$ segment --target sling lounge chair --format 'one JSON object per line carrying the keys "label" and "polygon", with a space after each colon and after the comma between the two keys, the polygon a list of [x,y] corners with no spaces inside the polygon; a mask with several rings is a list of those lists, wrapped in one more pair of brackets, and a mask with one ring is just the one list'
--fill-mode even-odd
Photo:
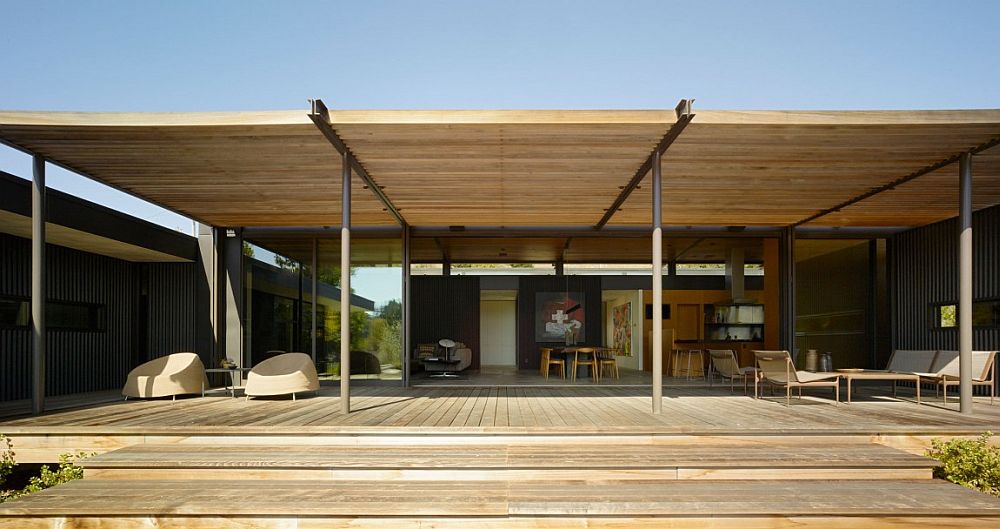
{"label": "sling lounge chair", "polygon": [[719,350],[709,349],[708,351],[710,356],[712,369],[711,375],[709,379],[710,383],[715,374],[730,380],[731,384],[731,394],[734,389],[735,379],[739,378],[743,381],[744,389],[744,395],[747,394],[750,377],[756,376],[757,370],[753,367],[739,367],[734,351],[730,350]]}
{"label": "sling lounge chair", "polygon": [[833,387],[835,394],[835,402],[839,404],[839,375],[832,373],[814,373],[796,370],[789,353],[785,351],[754,351],[760,378],[773,386],[784,387],[786,391],[786,406],[790,405],[790,399],[793,388],[798,388],[800,398],[802,387]]}
{"label": "sling lounge chair", "polygon": [[[920,377],[921,382],[935,384],[939,392],[943,388],[944,404],[948,403],[948,390],[950,386],[960,386],[960,364],[958,351],[939,351],[931,373],[917,373]],[[996,386],[994,382],[994,365],[997,351],[972,351],[972,386],[990,386],[990,405],[995,401]]]}

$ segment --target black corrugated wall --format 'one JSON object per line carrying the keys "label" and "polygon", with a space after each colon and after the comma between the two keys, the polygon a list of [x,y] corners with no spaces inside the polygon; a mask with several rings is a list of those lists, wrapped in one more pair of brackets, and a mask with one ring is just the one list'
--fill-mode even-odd
{"label": "black corrugated wall", "polygon": [[[935,304],[958,302],[958,288],[957,217],[949,220],[904,232],[893,237],[891,258],[895,297],[896,323],[894,345],[895,349],[958,349],[957,330],[934,328],[932,323]],[[975,212],[973,216],[973,295],[974,301],[1000,298],[1000,206]],[[974,327],[973,332],[973,348],[977,350],[1000,350],[1000,327]]]}
{"label": "black corrugated wall", "polygon": [[[180,350],[194,350],[195,308],[195,263],[163,264],[139,264],[49,244],[47,251],[47,286],[50,300],[99,304],[105,307],[105,330],[96,332],[49,330],[47,356],[47,394],[52,396],[120,388],[129,369],[142,360]],[[31,357],[30,330],[23,328],[0,328],[0,401],[30,399]],[[30,240],[0,233],[0,295],[30,297]],[[143,283],[148,286],[144,299]],[[140,311],[145,298],[146,309]]]}

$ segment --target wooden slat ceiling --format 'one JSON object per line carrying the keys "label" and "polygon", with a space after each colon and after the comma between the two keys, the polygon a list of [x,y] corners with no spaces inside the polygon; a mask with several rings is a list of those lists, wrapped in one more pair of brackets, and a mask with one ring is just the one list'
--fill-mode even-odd
{"label": "wooden slat ceiling", "polygon": [[[630,111],[435,111],[331,110],[331,125],[412,226],[583,226],[594,225],[675,120],[673,110]],[[696,111],[696,116],[664,156],[664,222],[679,226],[788,225],[1000,136],[1000,110],[815,112],[809,111]],[[108,114],[0,112],[0,137],[111,184],[217,226],[328,226],[340,224],[339,156],[302,111],[254,113]],[[954,215],[954,165],[816,220],[812,225],[875,226],[918,226]],[[996,154],[986,153],[975,162],[975,203],[981,208],[1000,202]],[[353,224],[372,226],[395,224],[378,200],[354,178]],[[649,225],[651,201],[647,178],[611,219],[611,225]]]}
{"label": "wooden slat ceiling", "polygon": [[[100,180],[214,226],[340,225],[340,157],[303,111],[280,112],[147,114],[0,112],[0,134],[2,138]],[[396,223],[358,177],[352,180],[352,218],[358,223],[373,225],[392,225]]]}
{"label": "wooden slat ceiling", "polygon": [[[667,225],[790,225],[928,166],[1000,136],[1000,110],[974,110],[970,111],[775,112],[700,111],[663,157],[663,218]],[[824,219],[812,225],[875,226],[916,226],[954,216],[955,208],[913,208],[914,201],[897,192],[857,203],[857,216],[841,216],[839,221]],[[629,198],[610,224],[645,224],[651,222],[651,193],[645,185]],[[976,168],[977,180],[977,202],[980,207],[1000,203],[995,191],[998,178],[996,168]],[[929,189],[940,188],[930,175],[914,180],[916,186]],[[957,175],[958,165],[943,168],[942,174]],[[932,190],[921,198],[949,199],[933,196]],[[956,185],[956,175],[948,185]]]}
{"label": "wooden slat ceiling", "polygon": [[[907,219],[907,225],[922,225],[957,216],[959,196],[959,165],[955,163],[844,208],[840,211],[828,214],[806,225],[811,226],[898,226],[901,219]],[[1000,203],[1000,147],[994,147],[974,156],[972,162],[973,184],[973,208],[977,210]]]}
{"label": "wooden slat ceiling", "polygon": [[331,111],[331,124],[412,226],[464,225],[468,226],[593,225],[674,122],[674,113],[666,111]]}
{"label": "wooden slat ceiling", "polygon": [[[411,239],[411,258],[414,263],[441,263],[446,255],[454,263],[509,263],[528,262],[551,263],[559,260],[566,247],[565,263],[644,263],[649,261],[651,253],[651,242],[648,237],[634,238],[611,238],[589,237],[566,238],[550,237],[448,237],[440,238],[420,237]],[[687,263],[724,262],[731,247],[744,248],[747,262],[762,262],[763,250],[761,240],[752,238],[665,238],[664,243],[664,257],[666,261],[675,260]],[[352,262],[356,265],[398,265],[401,261],[401,243],[399,239],[385,238],[357,238],[352,238]],[[269,236],[254,236],[250,242],[307,264],[312,260],[312,239],[306,236]],[[320,238],[319,257],[323,266],[337,265],[340,260],[340,240],[333,238]]]}

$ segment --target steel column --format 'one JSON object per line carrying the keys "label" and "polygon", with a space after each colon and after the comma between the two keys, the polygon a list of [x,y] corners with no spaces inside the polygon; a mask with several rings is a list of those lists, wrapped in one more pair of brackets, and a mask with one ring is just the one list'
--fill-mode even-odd
{"label": "steel column", "polygon": [[350,279],[351,250],[350,245],[351,204],[352,155],[348,152],[342,156],[342,212],[341,235],[340,326],[340,391],[341,409],[344,414],[350,413],[350,303],[351,296]]}
{"label": "steel column", "polygon": [[311,339],[311,354],[314,365],[317,359],[318,345],[317,333],[318,299],[318,239],[314,238],[312,242],[311,283],[311,295],[312,299],[311,306],[311,323],[310,327]]}
{"label": "steel column", "polygon": [[662,204],[661,167],[661,155],[658,150],[654,150],[651,163],[652,177],[652,228],[652,310],[653,314],[651,351],[652,357],[652,412],[659,415],[662,411],[662,366],[663,348],[662,325]]}
{"label": "steel column", "polygon": [[410,230],[409,225],[403,224],[402,280],[402,329],[401,331],[403,343],[403,382],[404,386],[409,386],[410,380],[411,357],[410,330],[410,309],[411,297],[410,292],[411,278],[410,267],[411,263]]}
{"label": "steel column", "polygon": [[964,153],[959,160],[960,186],[959,231],[959,302],[957,307],[959,343],[960,399],[960,412],[964,414],[972,414],[972,349],[973,345],[972,320],[973,276],[972,201],[972,180],[971,153]]}
{"label": "steel column", "polygon": [[798,356],[795,347],[796,306],[795,273],[795,246],[796,234],[794,228],[788,227],[783,229],[779,242],[780,307],[781,320],[779,324],[780,334],[780,344],[783,349],[789,351],[794,359]]}
{"label": "steel column", "polygon": [[32,248],[31,293],[32,351],[32,413],[41,414],[45,411],[46,355],[46,262],[45,231],[46,209],[45,158],[34,154],[33,159],[32,201]]}

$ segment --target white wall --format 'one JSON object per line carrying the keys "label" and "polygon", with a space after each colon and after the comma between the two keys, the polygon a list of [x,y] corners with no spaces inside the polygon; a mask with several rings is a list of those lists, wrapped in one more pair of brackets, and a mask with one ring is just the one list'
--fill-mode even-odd
{"label": "white wall", "polygon": [[644,308],[642,290],[610,291],[602,292],[605,318],[605,346],[612,346],[613,334],[613,307],[632,302],[632,357],[618,357],[617,360],[620,368],[642,370],[643,338],[643,328]]}
{"label": "white wall", "polygon": [[485,366],[516,366],[516,343],[517,339],[516,326],[516,300],[506,299],[481,299],[480,316],[480,330],[481,334],[480,353],[480,365]]}

